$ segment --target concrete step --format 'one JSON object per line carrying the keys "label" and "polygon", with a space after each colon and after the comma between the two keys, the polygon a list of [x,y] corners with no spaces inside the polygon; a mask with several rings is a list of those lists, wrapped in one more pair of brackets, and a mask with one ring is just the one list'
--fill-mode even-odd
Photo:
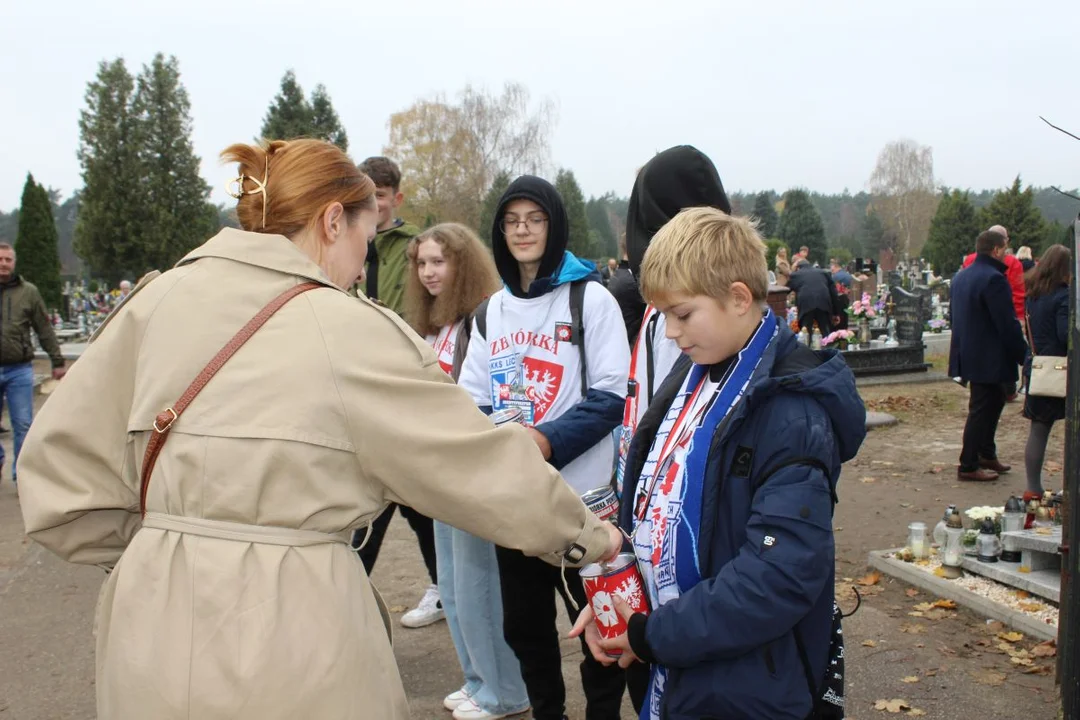
{"label": "concrete step", "polygon": [[1028,550],[1038,553],[1045,553],[1055,555],[1059,554],[1059,549],[1062,543],[1062,526],[1055,526],[1050,534],[1042,534],[1033,529],[1007,532],[1002,532],[1001,537],[1003,543],[1008,539],[1015,548],[1021,550]]}
{"label": "concrete step", "polygon": [[980,562],[975,557],[965,556],[962,565],[964,570],[993,580],[1009,586],[1055,602],[1060,602],[1060,565],[1056,568],[1033,569],[1029,572],[1021,572],[1020,568],[1025,566],[1023,561],[1018,563],[1002,561],[991,563]]}

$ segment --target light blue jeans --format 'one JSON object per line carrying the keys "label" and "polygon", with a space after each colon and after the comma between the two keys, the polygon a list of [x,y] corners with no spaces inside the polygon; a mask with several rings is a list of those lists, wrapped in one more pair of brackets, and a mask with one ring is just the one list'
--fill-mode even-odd
{"label": "light blue jeans", "polygon": [[[6,400],[14,435],[14,461],[11,472],[13,480],[17,479],[17,463],[23,442],[31,426],[33,411],[34,372],[31,363],[0,366],[0,393]],[[5,462],[5,453],[0,445],[0,466]]]}
{"label": "light blue jeans", "polygon": [[528,695],[521,675],[519,662],[503,637],[503,611],[498,568],[494,544],[435,520],[434,527],[439,591],[447,622],[465,679],[464,689],[481,709],[493,714],[514,714],[529,707]]}

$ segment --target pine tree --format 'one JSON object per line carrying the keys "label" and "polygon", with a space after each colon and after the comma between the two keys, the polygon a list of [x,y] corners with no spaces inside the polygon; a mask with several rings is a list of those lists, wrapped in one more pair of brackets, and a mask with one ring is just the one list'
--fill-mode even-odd
{"label": "pine tree", "polygon": [[19,214],[17,238],[14,247],[17,259],[17,272],[24,278],[38,287],[47,307],[55,309],[61,306],[61,286],[57,231],[52,211],[52,205],[47,191],[28,174],[23,191]]}
{"label": "pine tree", "polygon": [[937,273],[948,276],[958,271],[966,254],[973,251],[976,238],[981,230],[968,192],[963,192],[954,189],[951,193],[943,191],[941,200],[930,226],[928,238],[923,250],[923,256],[930,261]]}
{"label": "pine tree", "polygon": [[141,254],[136,264],[127,268],[134,277],[152,269],[164,269],[172,266],[188,252],[206,240],[218,229],[216,208],[208,202],[210,187],[200,175],[200,159],[194,152],[191,136],[190,102],[186,90],[181,83],[178,62],[175,57],[166,58],[159,52],[139,76],[131,111],[135,120],[135,137],[144,197],[143,212],[136,233]]}
{"label": "pine tree", "polygon": [[592,258],[596,256],[596,250],[592,246],[586,212],[584,195],[572,171],[567,169],[560,169],[556,178],[555,186],[562,198],[568,215],[569,223],[569,251],[582,258]]}
{"label": "pine tree", "polygon": [[348,151],[348,141],[347,134],[341,124],[338,116],[332,105],[330,98],[324,85],[318,84],[312,93],[310,105],[312,112],[312,129],[311,136],[326,140],[338,146],[344,151]]}
{"label": "pine tree", "polygon": [[877,259],[881,251],[885,234],[885,227],[878,213],[869,207],[860,229],[859,240],[863,253],[870,258]]}
{"label": "pine tree", "polygon": [[604,197],[597,198],[593,197],[586,202],[586,214],[589,227],[594,239],[592,244],[603,257],[614,257],[618,260],[618,244],[608,211],[608,205]]}
{"label": "pine tree", "polygon": [[753,209],[752,214],[759,222],[758,228],[761,235],[767,239],[774,238],[777,232],[779,224],[779,217],[769,193],[761,193],[756,197]]}
{"label": "pine tree", "polygon": [[823,264],[827,261],[825,233],[822,219],[805,190],[788,190],[784,197],[784,210],[780,217],[777,235],[796,253],[802,245],[809,248],[809,261]]}
{"label": "pine tree", "polygon": [[261,137],[268,140],[287,139],[312,136],[313,109],[305,97],[293,71],[289,69],[282,78],[280,90],[269,108],[261,130]]}
{"label": "pine tree", "polygon": [[511,180],[510,174],[504,171],[499,173],[494,179],[491,186],[483,197],[479,226],[477,231],[484,244],[490,247],[495,214],[502,196],[510,184]]}
{"label": "pine tree", "polygon": [[137,265],[140,254],[134,244],[138,221],[144,201],[138,158],[134,141],[135,123],[130,111],[134,82],[121,58],[109,63],[101,61],[96,79],[88,84],[85,97],[86,107],[79,113],[80,142],[77,155],[81,165],[83,182],[74,245],[76,251],[94,274],[114,284],[124,277],[126,269]]}
{"label": "pine tree", "polygon": [[982,230],[997,224],[1005,227],[1009,235],[1009,244],[1014,250],[1025,245],[1031,247],[1034,252],[1039,253],[1046,236],[1046,222],[1041,213],[1034,203],[1034,191],[1030,185],[1026,190],[1021,190],[1021,178],[1017,176],[1010,188],[996,194],[989,204],[978,212],[978,221]]}

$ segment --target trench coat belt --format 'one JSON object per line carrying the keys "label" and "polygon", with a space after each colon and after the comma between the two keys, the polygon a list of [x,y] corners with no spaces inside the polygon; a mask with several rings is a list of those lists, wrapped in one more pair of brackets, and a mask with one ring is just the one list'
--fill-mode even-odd
{"label": "trench coat belt", "polygon": [[295,547],[303,547],[334,543],[349,545],[348,533],[336,534],[307,530],[248,524],[151,512],[147,512],[143,522],[143,527],[176,532],[203,537],[232,541]]}

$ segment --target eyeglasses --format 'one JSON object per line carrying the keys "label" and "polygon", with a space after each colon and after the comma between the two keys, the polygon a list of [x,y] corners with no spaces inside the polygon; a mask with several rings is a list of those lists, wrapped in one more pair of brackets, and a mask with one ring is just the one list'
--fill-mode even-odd
{"label": "eyeglasses", "polygon": [[503,218],[501,225],[502,231],[506,234],[510,234],[516,231],[521,224],[525,224],[528,234],[535,234],[542,231],[548,221],[548,217],[541,215],[531,215],[524,219],[520,219],[515,216],[507,216]]}

